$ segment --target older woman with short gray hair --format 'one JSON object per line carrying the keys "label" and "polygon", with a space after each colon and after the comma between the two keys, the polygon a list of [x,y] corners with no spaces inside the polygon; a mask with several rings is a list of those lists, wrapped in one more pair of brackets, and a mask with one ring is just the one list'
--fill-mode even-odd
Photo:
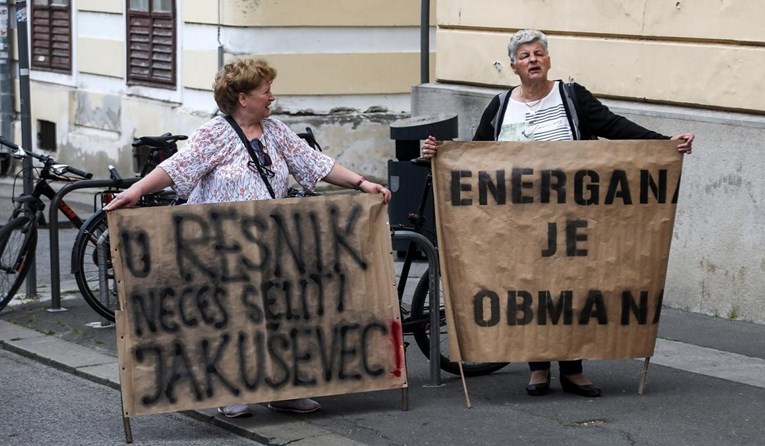
{"label": "older woman with short gray hair", "polygon": [[[600,137],[623,140],[636,139],[670,139],[678,141],[677,147],[678,153],[691,154],[694,135],[690,133],[682,133],[669,137],[647,129],[621,116],[614,114],[584,87],[575,82],[569,83],[547,79],[551,65],[547,37],[540,30],[524,29],[518,31],[509,39],[508,50],[512,70],[520,79],[521,84],[495,96],[485,109],[473,139],[481,141],[543,141],[596,139]],[[598,397],[602,393],[583,373],[582,360],[559,361],[560,381],[564,391],[587,397]],[[530,367],[532,374],[525,391],[532,396],[540,396],[548,393],[550,386],[550,362],[530,362]],[[439,142],[431,135],[424,143],[422,148],[423,158],[431,158],[437,155]]]}

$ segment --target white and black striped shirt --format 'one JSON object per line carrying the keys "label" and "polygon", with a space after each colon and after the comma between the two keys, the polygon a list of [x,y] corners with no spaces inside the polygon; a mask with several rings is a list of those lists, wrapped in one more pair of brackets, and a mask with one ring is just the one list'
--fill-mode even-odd
{"label": "white and black striped shirt", "polygon": [[510,98],[504,117],[498,141],[546,141],[573,140],[572,134],[559,90],[558,81],[556,81],[550,93],[540,100],[536,102],[523,103]]}

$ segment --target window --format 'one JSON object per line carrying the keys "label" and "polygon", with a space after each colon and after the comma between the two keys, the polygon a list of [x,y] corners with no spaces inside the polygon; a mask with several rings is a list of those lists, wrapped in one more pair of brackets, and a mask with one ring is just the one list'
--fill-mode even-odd
{"label": "window", "polygon": [[128,49],[127,80],[129,85],[145,85],[163,87],[171,87],[175,85],[176,77],[176,47],[175,0],[127,0],[127,45]]}
{"label": "window", "polygon": [[52,151],[57,151],[56,134],[56,125],[54,122],[42,120],[38,120],[38,130],[39,128],[37,145],[38,149]]}
{"label": "window", "polygon": [[70,0],[33,0],[31,7],[31,39],[31,68],[67,73],[71,73],[71,15]]}

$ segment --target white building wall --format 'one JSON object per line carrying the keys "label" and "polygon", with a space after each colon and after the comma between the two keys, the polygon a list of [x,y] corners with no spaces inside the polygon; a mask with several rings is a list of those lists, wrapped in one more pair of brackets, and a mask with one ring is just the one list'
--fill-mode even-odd
{"label": "white building wall", "polygon": [[765,213],[765,178],[760,172],[765,164],[765,44],[765,5],[741,0],[677,2],[650,0],[639,2],[606,2],[595,0],[551,0],[543,2],[524,0],[438,0],[438,59],[435,83],[417,86],[413,89],[413,115],[453,112],[459,114],[461,139],[471,139],[481,115],[493,95],[519,82],[508,65],[507,42],[517,29],[534,28],[543,30],[548,36],[552,62],[551,77],[581,82],[615,111],[651,129],[670,135],[686,131],[696,133],[693,154],[684,160],[682,184],[663,303],[672,307],[722,317],[765,323]]}

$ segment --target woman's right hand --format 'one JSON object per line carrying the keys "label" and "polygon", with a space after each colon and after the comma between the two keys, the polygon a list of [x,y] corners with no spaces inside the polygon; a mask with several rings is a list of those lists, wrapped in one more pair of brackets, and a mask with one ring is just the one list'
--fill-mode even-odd
{"label": "woman's right hand", "polygon": [[108,211],[126,207],[133,207],[140,199],[143,195],[154,192],[160,191],[173,184],[172,180],[163,168],[159,167],[151,171],[148,175],[132,185],[127,189],[117,194],[111,202],[102,209]]}
{"label": "woman's right hand", "polygon": [[436,138],[432,136],[428,136],[428,138],[424,141],[422,149],[422,159],[431,159],[437,156],[438,148],[440,142]]}
{"label": "woman's right hand", "polygon": [[129,188],[115,195],[115,197],[103,208],[104,212],[126,207],[133,207],[138,202],[142,195],[140,191],[134,185]]}

